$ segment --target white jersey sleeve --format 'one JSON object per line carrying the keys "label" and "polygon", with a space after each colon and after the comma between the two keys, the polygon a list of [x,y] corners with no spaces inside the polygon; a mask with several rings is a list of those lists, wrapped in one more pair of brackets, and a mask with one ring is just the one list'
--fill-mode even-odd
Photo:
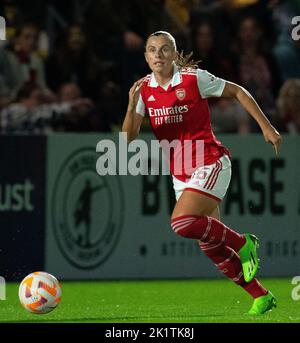
{"label": "white jersey sleeve", "polygon": [[142,98],[141,94],[140,93],[136,107],[136,113],[139,114],[144,117],[145,115],[145,104]]}
{"label": "white jersey sleeve", "polygon": [[205,70],[197,69],[197,82],[199,91],[202,97],[202,98],[215,97],[219,97],[222,95],[225,85],[226,81],[223,79],[217,77],[210,73]]}

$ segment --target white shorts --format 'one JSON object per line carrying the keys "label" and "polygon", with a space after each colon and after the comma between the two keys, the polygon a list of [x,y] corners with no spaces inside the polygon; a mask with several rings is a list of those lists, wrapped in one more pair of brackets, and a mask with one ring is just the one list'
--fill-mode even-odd
{"label": "white shorts", "polygon": [[203,166],[196,169],[191,178],[186,182],[181,181],[173,176],[173,185],[175,193],[176,199],[177,201],[185,189],[201,193],[216,200],[221,201],[224,197],[228,188],[230,182],[231,176],[231,161],[227,155],[224,155],[220,158],[214,163],[210,165]]}

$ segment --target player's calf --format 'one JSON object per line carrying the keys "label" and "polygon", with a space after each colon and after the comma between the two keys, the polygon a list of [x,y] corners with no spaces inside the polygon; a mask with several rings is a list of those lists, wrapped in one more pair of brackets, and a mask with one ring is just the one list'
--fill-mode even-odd
{"label": "player's calf", "polygon": [[175,218],[171,220],[171,226],[174,232],[179,235],[183,237],[195,239],[200,239],[205,233],[206,229],[209,225],[210,224],[210,220],[206,216],[202,216],[184,215],[185,216],[180,216]]}
{"label": "player's calf", "polygon": [[245,237],[242,235],[229,228],[217,219],[208,216],[186,215],[176,217],[171,219],[171,224],[173,231],[183,237],[195,239],[199,240],[203,242],[209,242],[212,244],[218,244],[223,243],[231,248],[235,251],[239,251],[245,243]]}

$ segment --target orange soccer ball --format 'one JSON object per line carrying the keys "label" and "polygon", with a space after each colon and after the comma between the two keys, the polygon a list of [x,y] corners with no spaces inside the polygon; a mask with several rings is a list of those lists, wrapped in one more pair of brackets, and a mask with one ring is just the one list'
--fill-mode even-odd
{"label": "orange soccer ball", "polygon": [[47,313],[51,311],[57,307],[60,301],[62,292],[61,287],[57,279],[52,275],[48,273],[44,272],[34,272],[25,277],[20,284],[19,289],[19,298],[22,305],[25,309],[29,311],[34,313],[41,314]]}

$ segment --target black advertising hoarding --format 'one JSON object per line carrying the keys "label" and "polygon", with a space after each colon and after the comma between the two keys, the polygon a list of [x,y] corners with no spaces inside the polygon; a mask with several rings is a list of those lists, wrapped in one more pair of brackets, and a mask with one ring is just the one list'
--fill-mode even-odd
{"label": "black advertising hoarding", "polygon": [[45,219],[45,181],[46,147],[46,137],[42,136],[0,136],[0,275],[7,280],[20,280],[32,271],[42,270],[44,265]]}

